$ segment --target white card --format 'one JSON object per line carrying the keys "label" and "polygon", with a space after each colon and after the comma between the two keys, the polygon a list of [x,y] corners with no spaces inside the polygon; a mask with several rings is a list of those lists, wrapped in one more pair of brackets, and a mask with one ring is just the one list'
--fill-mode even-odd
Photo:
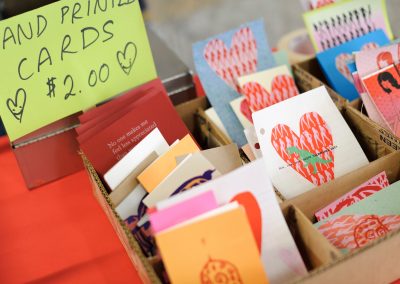
{"label": "white card", "polygon": [[320,87],[257,112],[253,114],[253,118],[262,153],[265,160],[268,174],[277,190],[287,199],[294,197],[320,185],[368,164],[367,159],[351,130],[331,99],[325,87]]}
{"label": "white card", "polygon": [[232,172],[193,189],[156,204],[156,209],[161,210],[191,198],[208,190],[212,190],[215,197],[220,206],[235,201],[245,207],[247,212],[252,212],[247,216],[256,224],[252,228],[256,238],[257,244],[261,246],[261,256],[266,273],[271,284],[289,282],[297,277],[307,274],[307,271],[290,232],[285,221],[278,203],[271,183],[269,179],[265,174],[265,162],[261,159],[244,166]]}
{"label": "white card", "polygon": [[159,130],[156,128],[149,134],[138,144],[125,156],[107,172],[104,176],[104,178],[111,190],[114,190],[135,168],[148,156],[154,151],[159,155],[161,155],[166,152],[169,148],[168,144]]}

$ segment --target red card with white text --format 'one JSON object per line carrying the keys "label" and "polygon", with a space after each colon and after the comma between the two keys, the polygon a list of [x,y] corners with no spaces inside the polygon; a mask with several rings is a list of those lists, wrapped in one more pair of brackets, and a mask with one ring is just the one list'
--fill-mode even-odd
{"label": "red card with white text", "polygon": [[348,207],[353,204],[379,191],[388,186],[389,186],[389,182],[386,173],[382,172],[356,188],[341,197],[322,209],[316,212],[315,215],[318,221],[320,221],[338,212],[342,209]]}
{"label": "red card with white text", "polygon": [[146,98],[128,113],[121,117],[86,140],[80,146],[83,151],[92,163],[97,172],[103,175],[117,162],[122,158],[155,128],[158,128],[166,140],[169,145],[178,139],[182,139],[186,135],[190,133],[176,111],[166,93],[165,89],[161,92],[147,94]]}

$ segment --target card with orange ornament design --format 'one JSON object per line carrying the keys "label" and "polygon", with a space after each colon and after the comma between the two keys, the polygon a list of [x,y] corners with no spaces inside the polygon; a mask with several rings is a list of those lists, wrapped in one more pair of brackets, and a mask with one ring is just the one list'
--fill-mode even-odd
{"label": "card with orange ornament design", "polygon": [[191,283],[195,284],[220,283],[269,283],[261,261],[256,243],[249,223],[247,218],[245,209],[236,202],[215,209],[159,233],[155,236],[157,244],[171,283]]}
{"label": "card with orange ornament design", "polygon": [[358,202],[319,222],[314,225],[333,245],[344,252],[351,252],[363,247],[393,231],[400,230],[400,183],[399,181]]}

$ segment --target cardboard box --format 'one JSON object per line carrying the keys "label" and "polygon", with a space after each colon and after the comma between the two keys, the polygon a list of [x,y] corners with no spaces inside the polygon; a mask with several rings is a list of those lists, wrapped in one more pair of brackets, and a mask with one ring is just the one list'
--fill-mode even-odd
{"label": "cardboard box", "polygon": [[370,119],[370,118],[360,111],[362,107],[362,103],[360,99],[350,102],[342,97],[328,86],[322,71],[316,58],[311,59],[292,66],[296,82],[301,91],[307,91],[320,86],[325,85],[332,98],[338,106],[338,107],[343,109],[342,113],[349,125],[358,137],[359,141],[365,144],[364,151],[368,153],[372,160],[382,157],[389,153],[400,149],[400,139],[396,137],[393,133],[382,127]]}
{"label": "cardboard box", "polygon": [[[400,153],[389,149],[388,154],[365,167],[346,175],[320,187],[290,200],[285,201],[282,205],[283,212],[310,274],[305,277],[296,280],[300,283],[387,283],[396,279],[397,270],[392,269],[399,264],[397,260],[400,250],[400,232],[393,233],[350,255],[344,255],[329,243],[312,225],[314,211],[329,203],[344,193],[349,191],[375,174],[385,169],[391,181],[400,180]],[[160,264],[158,259],[145,257],[136,241],[116,212],[103,184],[87,158],[82,154],[83,161],[92,183],[94,194],[108,217],[144,283],[162,283],[158,275]],[[209,105],[206,98],[202,97],[180,105],[176,109],[203,148],[214,146],[214,142],[222,144],[229,142],[219,130],[202,114]],[[370,269],[372,263],[373,267],[380,267],[380,273],[376,273],[375,269]],[[362,146],[368,148],[364,143],[369,141],[361,141]],[[368,156],[371,160],[375,157]],[[364,128],[359,130],[361,134]],[[360,262],[363,266],[357,266]],[[393,249],[393,245],[398,247]],[[354,271],[358,273],[349,273]]]}

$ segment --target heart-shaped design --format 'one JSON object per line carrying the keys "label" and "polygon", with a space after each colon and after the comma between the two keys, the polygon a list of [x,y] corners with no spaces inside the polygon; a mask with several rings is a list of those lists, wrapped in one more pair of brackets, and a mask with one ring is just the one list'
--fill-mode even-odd
{"label": "heart-shaped design", "polygon": [[274,77],[271,84],[271,93],[258,83],[256,82],[249,82],[243,85],[241,89],[241,93],[245,96],[249,104],[250,109],[254,112],[265,108],[297,95],[299,94],[299,92],[292,76],[284,74],[285,75],[279,75]]}
{"label": "heart-shaped design", "polygon": [[14,100],[10,98],[8,98],[6,102],[8,108],[13,115],[20,123],[22,122],[22,118],[26,102],[26,93],[24,89],[20,88],[21,89],[18,89],[15,95]]}
{"label": "heart-shaped design", "polygon": [[230,202],[236,201],[245,208],[247,217],[253,233],[255,239],[260,253],[261,252],[262,234],[262,223],[261,210],[257,201],[253,194],[250,192],[242,192],[244,193],[237,194]]}
{"label": "heart-shaped design", "polygon": [[253,124],[252,116],[252,112],[249,105],[247,100],[245,99],[241,101],[240,107],[240,111],[243,115],[245,117]]}
{"label": "heart-shaped design", "polygon": [[252,31],[248,26],[237,31],[234,35],[232,39],[231,47],[228,49],[224,42],[219,39],[214,39],[208,42],[204,50],[204,57],[211,69],[229,86],[238,92],[240,92],[240,87],[236,78],[246,75],[254,73],[257,71],[257,65],[258,61],[257,56],[257,44]]}
{"label": "heart-shaped design", "polygon": [[[348,63],[354,60],[354,55],[347,53],[340,53],[335,59],[335,64],[336,68],[350,83],[354,84],[354,81],[351,73],[348,67]],[[377,43],[371,42],[362,46],[361,51],[372,50],[378,48],[379,46]]]}
{"label": "heart-shaped design", "polygon": [[125,46],[124,50],[122,51],[118,51],[117,54],[117,60],[123,72],[127,75],[129,75],[134,64],[137,56],[137,49],[136,44],[132,42],[128,42]]}
{"label": "heart-shaped design", "polygon": [[333,139],[329,127],[323,118],[316,112],[310,112],[303,115],[300,120],[300,137],[291,130],[289,126],[283,124],[279,124],[272,129],[271,142],[274,148],[280,157],[297,172],[316,186],[320,185],[334,179],[334,164]]}

